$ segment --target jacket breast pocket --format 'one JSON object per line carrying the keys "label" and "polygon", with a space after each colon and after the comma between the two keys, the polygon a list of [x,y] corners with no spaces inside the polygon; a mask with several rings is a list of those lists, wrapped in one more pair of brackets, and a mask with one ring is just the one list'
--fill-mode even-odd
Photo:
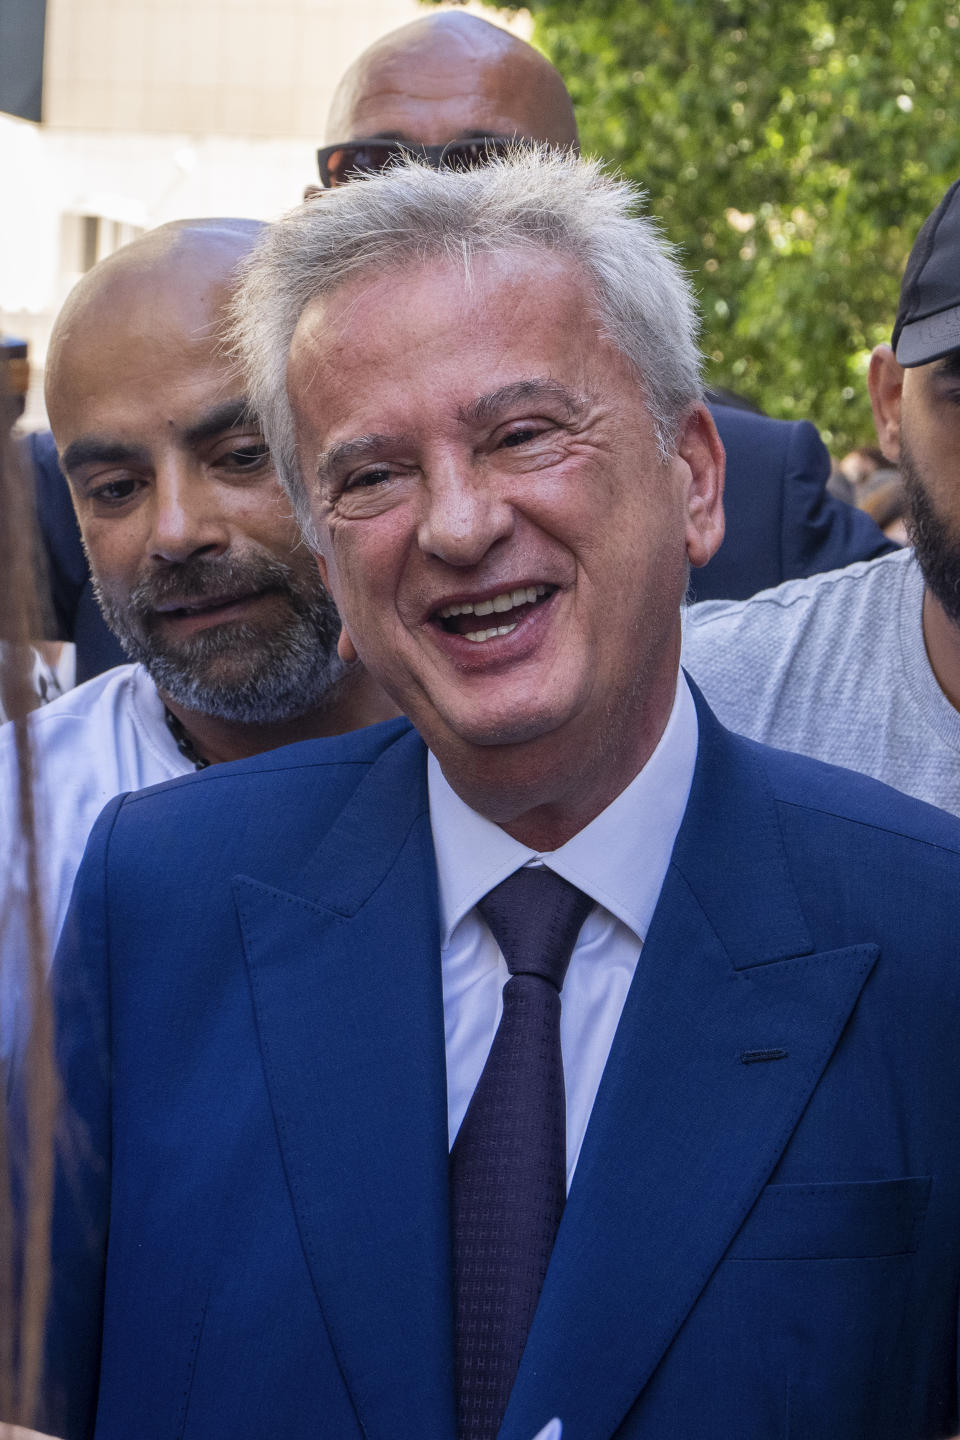
{"label": "jacket breast pocket", "polygon": [[852,1259],[913,1254],[918,1247],[932,1182],[928,1176],[857,1182],[767,1185],[737,1235],[726,1257],[729,1261],[801,1259]]}

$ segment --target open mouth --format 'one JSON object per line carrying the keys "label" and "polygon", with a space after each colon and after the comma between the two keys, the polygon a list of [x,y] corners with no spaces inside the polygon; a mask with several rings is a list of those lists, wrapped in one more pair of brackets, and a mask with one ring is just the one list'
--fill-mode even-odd
{"label": "open mouth", "polygon": [[438,610],[432,618],[449,634],[456,634],[476,644],[484,643],[494,638],[511,634],[528,614],[551,597],[557,589],[555,585],[537,584],[502,592],[482,601],[453,603]]}

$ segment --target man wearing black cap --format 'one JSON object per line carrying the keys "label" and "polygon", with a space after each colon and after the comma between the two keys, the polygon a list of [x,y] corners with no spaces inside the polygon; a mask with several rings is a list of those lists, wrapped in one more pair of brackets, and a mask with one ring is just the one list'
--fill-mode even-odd
{"label": "man wearing black cap", "polygon": [[908,531],[914,548],[778,587],[739,604],[716,602],[692,607],[687,616],[683,659],[725,724],[752,737],[862,771],[943,808],[960,814],[960,488],[956,482],[960,457],[960,179],[952,185],[919,232],[904,274],[891,346],[881,345],[872,354],[868,382],[880,447],[901,472],[909,504]]}

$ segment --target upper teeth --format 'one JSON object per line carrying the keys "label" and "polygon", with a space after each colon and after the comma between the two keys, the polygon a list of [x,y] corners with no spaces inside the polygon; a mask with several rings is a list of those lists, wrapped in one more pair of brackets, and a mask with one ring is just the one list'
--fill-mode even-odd
{"label": "upper teeth", "polygon": [[501,593],[490,599],[474,603],[470,602],[455,603],[441,609],[439,613],[442,620],[464,614],[472,614],[483,616],[496,612],[505,612],[516,606],[533,603],[547,593],[547,585],[539,585],[518,588],[511,591]]}

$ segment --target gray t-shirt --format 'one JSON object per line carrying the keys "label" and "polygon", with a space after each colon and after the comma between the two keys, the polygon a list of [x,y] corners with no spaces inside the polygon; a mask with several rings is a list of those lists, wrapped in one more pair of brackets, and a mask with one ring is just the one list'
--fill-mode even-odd
{"label": "gray t-shirt", "polygon": [[911,551],[904,550],[842,569],[786,583],[741,602],[713,601],[691,606],[684,619],[683,663],[724,725],[751,738],[863,772],[960,816],[960,716],[941,691],[929,664],[922,632],[923,579]]}

